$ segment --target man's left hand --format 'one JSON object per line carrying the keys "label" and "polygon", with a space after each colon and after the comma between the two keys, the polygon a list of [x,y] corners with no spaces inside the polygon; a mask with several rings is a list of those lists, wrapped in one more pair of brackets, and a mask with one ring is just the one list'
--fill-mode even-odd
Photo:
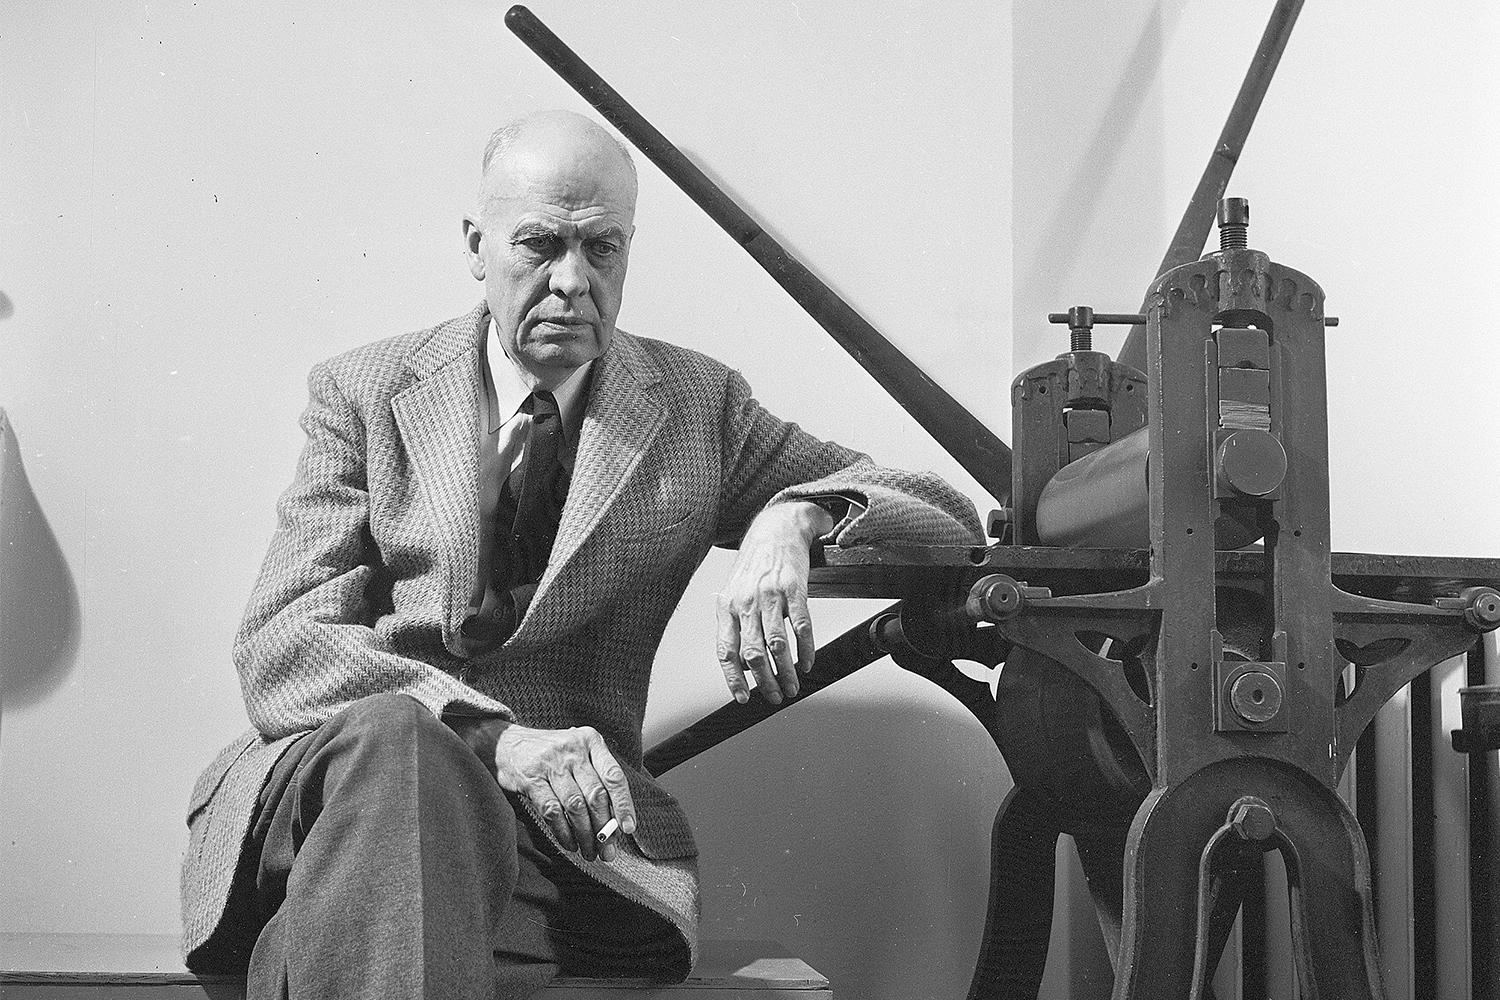
{"label": "man's left hand", "polygon": [[[730,691],[740,704],[749,700],[746,672],[754,675],[757,687],[773,705],[798,694],[798,671],[805,673],[813,666],[815,647],[807,597],[811,544],[835,527],[829,512],[810,502],[797,501],[769,506],[752,522],[741,542],[733,568],[717,602],[718,631],[717,655]],[[792,639],[786,632],[790,620]]]}

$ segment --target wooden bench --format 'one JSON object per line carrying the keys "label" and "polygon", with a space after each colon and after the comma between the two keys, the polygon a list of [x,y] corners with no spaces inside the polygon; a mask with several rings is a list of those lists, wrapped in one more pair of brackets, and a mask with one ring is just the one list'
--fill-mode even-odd
{"label": "wooden bench", "polygon": [[[244,996],[243,980],[229,977],[196,976],[181,966],[175,936],[163,935],[55,934],[0,933],[0,998],[8,1000],[242,1000]],[[539,994],[541,1000],[791,1000],[832,1000],[828,980],[774,943],[748,941],[704,941],[700,961],[686,981],[669,987],[624,980],[558,979]]]}

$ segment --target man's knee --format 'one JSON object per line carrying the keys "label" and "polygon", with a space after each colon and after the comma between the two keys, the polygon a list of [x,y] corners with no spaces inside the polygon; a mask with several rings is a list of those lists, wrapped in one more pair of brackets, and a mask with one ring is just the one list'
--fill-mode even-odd
{"label": "man's knee", "polygon": [[425,766],[454,766],[467,770],[483,765],[458,735],[415,698],[399,693],[383,693],[358,700],[325,723],[317,735],[323,748],[354,755],[367,765],[383,761],[399,768],[422,762]]}
{"label": "man's knee", "polygon": [[482,831],[513,844],[515,813],[479,755],[460,736],[419,701],[403,694],[381,694],[360,699],[327,722],[317,732],[296,773],[301,821],[323,813],[330,804],[347,801],[358,805],[345,819],[379,824],[414,821]]}
{"label": "man's knee", "polygon": [[388,692],[364,697],[354,702],[331,719],[326,725],[336,727],[342,731],[391,736],[425,731],[431,726],[446,727],[419,701],[407,694]]}

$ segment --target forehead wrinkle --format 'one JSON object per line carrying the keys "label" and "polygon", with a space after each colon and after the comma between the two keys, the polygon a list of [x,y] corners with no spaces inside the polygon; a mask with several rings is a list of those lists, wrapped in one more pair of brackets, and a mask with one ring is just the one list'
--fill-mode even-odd
{"label": "forehead wrinkle", "polygon": [[592,192],[576,195],[554,192],[543,195],[531,192],[511,192],[487,199],[484,214],[488,216],[503,216],[514,213],[521,220],[540,218],[552,219],[572,224],[586,222],[600,218],[611,218],[624,228],[628,228],[633,219],[633,205],[618,204],[607,197],[598,196]]}
{"label": "forehead wrinkle", "polygon": [[631,227],[631,214],[619,205],[587,199],[575,207],[570,207],[564,202],[542,201],[526,198],[505,198],[493,205],[501,217],[514,212],[513,228],[519,229],[527,225],[538,225],[550,228],[584,228],[589,230],[613,228],[623,232]]}
{"label": "forehead wrinkle", "polygon": [[603,235],[625,235],[625,226],[605,213],[600,216],[586,216],[581,219],[572,219],[548,213],[529,213],[519,218],[511,231],[517,235],[533,232],[567,238],[577,234],[583,237],[599,237]]}

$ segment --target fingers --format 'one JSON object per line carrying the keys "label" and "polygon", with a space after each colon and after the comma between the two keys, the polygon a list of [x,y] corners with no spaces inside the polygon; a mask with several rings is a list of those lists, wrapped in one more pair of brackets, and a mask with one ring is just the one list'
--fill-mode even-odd
{"label": "fingers", "polygon": [[[811,668],[814,652],[812,625],[804,593],[794,588],[789,600],[778,590],[768,588],[758,593],[754,600],[737,611],[722,594],[718,600],[719,637],[717,655],[728,686],[737,702],[748,702],[747,672],[755,678],[755,685],[773,705],[799,694],[798,668],[804,673]],[[790,637],[786,626],[789,617],[792,627]]]}
{"label": "fingers", "polygon": [[805,592],[792,595],[789,601],[788,615],[795,638],[797,655],[796,660],[797,669],[806,675],[813,668],[816,649],[812,621]]}
{"label": "fingers", "polygon": [[740,655],[741,636],[738,616],[730,607],[728,599],[720,593],[717,597],[717,614],[718,622],[717,657],[729,691],[736,701],[741,704],[748,703],[749,691],[745,678],[746,667]]}
{"label": "fingers", "polygon": [[567,836],[566,841],[559,837],[559,842],[566,850],[577,851],[587,860],[592,860],[596,853],[593,824],[586,797],[572,773],[553,775],[551,782],[552,791],[562,806]]}
{"label": "fingers", "polygon": [[796,696],[799,686],[798,676],[795,667],[793,647],[786,630],[786,608],[778,594],[776,600],[763,603],[761,620],[767,655],[775,674],[774,678],[784,696],[789,699]]}
{"label": "fingers", "polygon": [[592,766],[575,767],[573,778],[582,795],[581,826],[575,819],[575,815],[570,813],[570,820],[575,820],[575,835],[578,839],[581,853],[587,858],[591,857],[598,845],[597,834],[613,816],[610,797],[600,777]]}
{"label": "fingers", "polygon": [[765,632],[764,619],[759,606],[751,606],[739,614],[740,647],[739,654],[745,667],[755,679],[757,688],[772,705],[782,702],[782,693],[776,677],[773,657],[768,653]]}
{"label": "fingers", "polygon": [[511,725],[502,735],[496,750],[497,778],[502,787],[525,794],[562,849],[581,854],[585,860],[613,860],[619,849],[618,834],[600,842],[596,835],[614,819],[619,830],[632,834],[636,827],[636,815],[626,774],[608,748],[602,736],[590,726],[564,730],[536,730]]}
{"label": "fingers", "polygon": [[786,503],[769,506],[758,515],[745,534],[718,605],[718,658],[728,685],[738,701],[746,702],[745,673],[752,675],[756,686],[771,704],[776,705],[800,692],[799,668],[804,673],[812,667],[814,653],[811,622],[807,607],[809,546],[829,514],[812,504]]}
{"label": "fingers", "polygon": [[[634,834],[636,827],[636,817],[633,801],[626,776],[603,740],[595,731],[589,730],[593,735],[590,745],[591,772],[602,781],[601,789],[604,809],[603,819],[596,813],[595,835],[602,832],[611,818],[618,820],[618,830],[625,834]],[[606,861],[612,861],[618,852],[617,834],[610,834],[599,847],[599,856]]]}
{"label": "fingers", "polygon": [[550,782],[542,779],[531,781],[525,791],[531,801],[561,847],[568,851],[576,851],[578,847],[568,816],[560,798]]}

